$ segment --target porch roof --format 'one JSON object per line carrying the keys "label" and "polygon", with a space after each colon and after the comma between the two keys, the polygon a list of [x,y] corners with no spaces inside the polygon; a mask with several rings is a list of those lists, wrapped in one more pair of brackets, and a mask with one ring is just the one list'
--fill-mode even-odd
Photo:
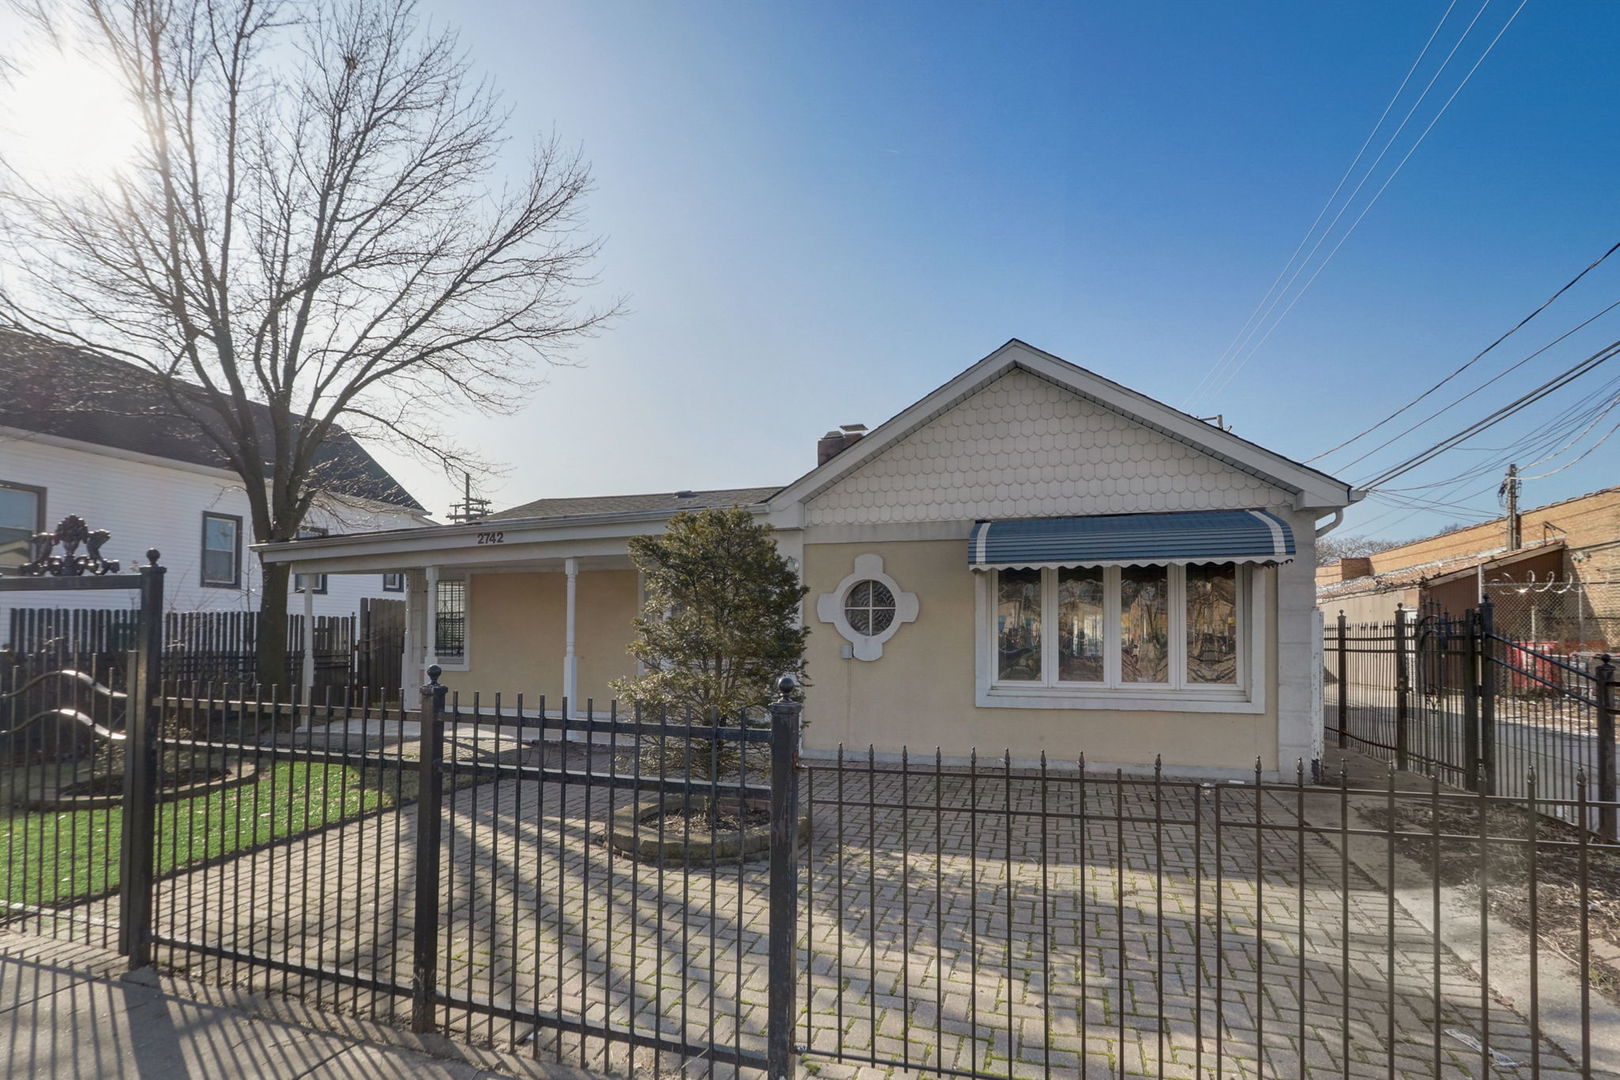
{"label": "porch roof", "polygon": [[[578,500],[544,500],[467,523],[335,535],[252,545],[266,563],[289,563],[302,573],[375,573],[427,567],[520,570],[559,569],[563,559],[576,558],[584,569],[629,567],[627,542],[632,536],[660,534],[666,521],[681,509],[740,505],[756,514],[765,512],[761,501],[741,501],[774,492],[772,487],[693,492],[694,499],[678,493],[655,496],[615,496]],[[577,512],[580,507],[594,504],[624,507],[594,512]],[[549,503],[547,509],[571,511],[516,516]]]}

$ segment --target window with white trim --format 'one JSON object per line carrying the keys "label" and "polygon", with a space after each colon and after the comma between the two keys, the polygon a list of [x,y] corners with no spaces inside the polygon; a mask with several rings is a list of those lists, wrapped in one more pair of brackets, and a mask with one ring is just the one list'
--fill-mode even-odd
{"label": "window with white trim", "polygon": [[468,598],[465,580],[440,579],[437,583],[435,594],[436,611],[434,653],[441,662],[462,663],[466,660]]}
{"label": "window with white trim", "polygon": [[204,511],[202,518],[201,586],[211,588],[239,588],[241,584],[241,542],[242,520],[239,516]]}
{"label": "window with white trim", "polygon": [[32,559],[31,537],[44,530],[45,488],[0,480],[0,566],[12,566],[26,564]]}
{"label": "window with white trim", "polygon": [[988,660],[989,694],[1161,696],[1244,699],[1250,682],[1249,597],[1252,574],[1248,567],[1228,562],[1187,565],[1091,566],[1004,569],[988,572],[988,619],[979,637]]}

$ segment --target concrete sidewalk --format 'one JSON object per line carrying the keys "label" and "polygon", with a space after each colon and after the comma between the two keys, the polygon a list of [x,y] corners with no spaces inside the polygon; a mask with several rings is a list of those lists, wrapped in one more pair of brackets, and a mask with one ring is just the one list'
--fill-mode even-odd
{"label": "concrete sidewalk", "polygon": [[157,1080],[272,1078],[279,1080],[372,1080],[379,1077],[409,1077],[430,1080],[501,1080],[505,1078],[583,1080],[589,1075],[579,1070],[492,1054],[347,1018],[320,1016],[313,1027],[267,1013],[289,1011],[251,995],[156,976],[150,969],[126,974],[121,957],[106,951],[47,939],[0,932],[0,1056],[6,1078],[80,1078],[123,1077]]}

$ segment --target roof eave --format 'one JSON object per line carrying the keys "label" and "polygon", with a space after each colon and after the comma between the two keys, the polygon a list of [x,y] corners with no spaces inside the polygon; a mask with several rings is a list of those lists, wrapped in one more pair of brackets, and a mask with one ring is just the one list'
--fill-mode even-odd
{"label": "roof eave", "polygon": [[770,500],[773,510],[808,501],[965,398],[1015,368],[1023,370],[1236,467],[1290,493],[1296,510],[1335,510],[1357,501],[1361,494],[1344,482],[1224,431],[1154,399],[1014,338],[963,372],[880,425],[855,444],[793,482]]}
{"label": "roof eave", "polygon": [[[536,539],[546,539],[545,533],[567,529],[589,529],[667,521],[681,510],[630,511],[587,515],[571,515],[545,518],[488,520],[414,528],[342,534],[296,540],[257,543],[250,546],[267,563],[292,563],[318,557],[328,558],[385,543],[397,549],[402,540],[407,547],[428,548],[437,546],[436,541],[496,532],[519,534],[509,539],[503,537],[503,544],[520,544],[528,541],[524,534],[539,534]],[[753,504],[742,508],[757,515],[767,511],[766,504]]]}

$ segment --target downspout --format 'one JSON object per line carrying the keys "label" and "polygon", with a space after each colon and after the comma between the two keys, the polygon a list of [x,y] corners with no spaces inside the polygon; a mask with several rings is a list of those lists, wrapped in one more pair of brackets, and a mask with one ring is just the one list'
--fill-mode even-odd
{"label": "downspout", "polygon": [[[1313,672],[1312,703],[1317,720],[1312,730],[1312,739],[1310,768],[1313,781],[1320,782],[1323,776],[1323,760],[1325,731],[1323,726],[1321,660],[1319,651],[1317,657],[1317,670]],[[1319,539],[1340,526],[1344,519],[1344,507],[1334,509],[1330,520],[1314,529],[1314,538]],[[1313,618],[1316,630],[1317,650],[1321,648],[1321,608],[1317,606]]]}

